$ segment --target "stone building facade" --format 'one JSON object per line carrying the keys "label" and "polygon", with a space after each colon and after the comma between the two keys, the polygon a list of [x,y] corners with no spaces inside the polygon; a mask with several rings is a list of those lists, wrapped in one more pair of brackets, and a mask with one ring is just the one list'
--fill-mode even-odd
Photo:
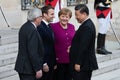
{"label": "stone building facade", "polygon": [[[21,5],[22,4],[21,1],[35,1],[33,0],[0,0],[0,6],[2,10],[2,12],[0,9],[0,28],[7,28],[8,26],[6,23],[5,19],[4,18],[5,15],[5,17],[10,27],[14,28],[18,28],[26,21],[27,13],[28,10],[22,10]],[[65,3],[62,5],[67,6],[66,2],[67,3],[66,1],[68,0],[61,0]],[[38,0],[40,1],[42,1],[42,0]],[[37,1],[39,1],[37,0],[35,0]],[[2,15],[4,14],[4,16]]]}

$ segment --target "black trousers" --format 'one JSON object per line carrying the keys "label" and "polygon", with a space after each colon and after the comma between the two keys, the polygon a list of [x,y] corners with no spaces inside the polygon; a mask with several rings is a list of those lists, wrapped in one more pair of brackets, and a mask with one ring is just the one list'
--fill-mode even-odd
{"label": "black trousers", "polygon": [[56,68],[55,73],[56,77],[55,80],[72,80],[72,79],[70,71],[70,64],[69,63],[67,64],[61,63],[57,63],[57,70]]}
{"label": "black trousers", "polygon": [[73,74],[73,80],[91,80],[92,72],[93,71],[79,71],[81,72],[74,71]]}
{"label": "black trousers", "polygon": [[23,74],[19,73],[19,76],[20,80],[38,80],[35,76],[34,74]]}

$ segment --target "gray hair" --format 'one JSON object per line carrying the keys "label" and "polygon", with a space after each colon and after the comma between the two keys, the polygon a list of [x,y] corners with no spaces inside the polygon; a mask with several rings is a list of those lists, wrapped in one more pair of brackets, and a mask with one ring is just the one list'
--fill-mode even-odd
{"label": "gray hair", "polygon": [[32,21],[37,18],[37,17],[42,16],[42,12],[41,9],[35,8],[31,9],[28,11],[27,17],[27,20]]}

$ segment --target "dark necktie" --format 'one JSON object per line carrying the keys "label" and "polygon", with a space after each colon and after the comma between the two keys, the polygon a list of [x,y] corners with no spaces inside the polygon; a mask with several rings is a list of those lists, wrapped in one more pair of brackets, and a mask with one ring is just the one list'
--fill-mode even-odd
{"label": "dark necktie", "polygon": [[52,35],[53,40],[54,38],[54,34],[51,28],[50,24],[48,24],[49,30]]}

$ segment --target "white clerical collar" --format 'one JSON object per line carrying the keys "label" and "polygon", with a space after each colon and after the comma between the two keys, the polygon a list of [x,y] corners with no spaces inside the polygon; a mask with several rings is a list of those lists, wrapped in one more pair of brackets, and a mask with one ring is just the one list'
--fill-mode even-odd
{"label": "white clerical collar", "polygon": [[30,22],[34,25],[35,28],[37,28],[37,27],[34,22]]}

